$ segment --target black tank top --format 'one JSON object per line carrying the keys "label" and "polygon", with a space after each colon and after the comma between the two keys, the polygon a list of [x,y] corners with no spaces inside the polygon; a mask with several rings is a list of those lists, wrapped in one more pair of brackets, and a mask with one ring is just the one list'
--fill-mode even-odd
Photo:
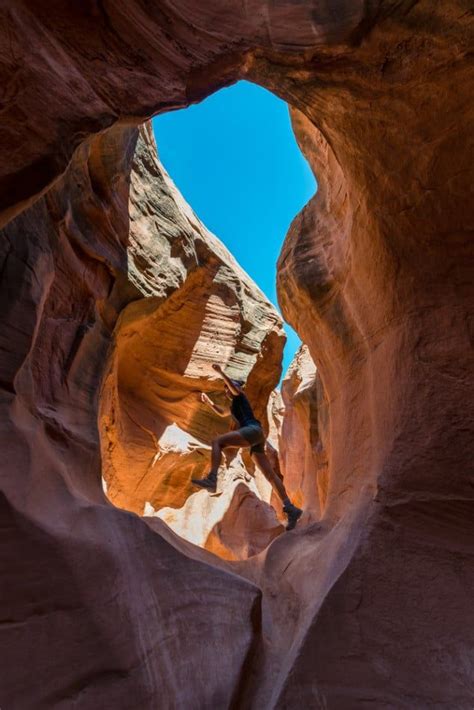
{"label": "black tank top", "polygon": [[231,413],[236,420],[238,421],[240,426],[246,426],[250,424],[257,424],[261,427],[261,424],[255,417],[251,406],[246,396],[242,393],[233,397],[231,407]]}

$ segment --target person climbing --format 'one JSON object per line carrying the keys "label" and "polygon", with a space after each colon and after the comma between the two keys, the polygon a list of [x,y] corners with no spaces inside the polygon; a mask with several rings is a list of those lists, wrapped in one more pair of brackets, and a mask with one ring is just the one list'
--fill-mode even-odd
{"label": "person climbing", "polygon": [[221,462],[222,451],[227,448],[237,448],[250,447],[250,451],[253,461],[272,485],[283,504],[283,510],[288,520],[286,530],[293,530],[303,511],[297,507],[290,501],[282,480],[275,472],[265,452],[265,436],[260,422],[256,419],[249,401],[243,391],[244,383],[239,380],[233,380],[224,373],[220,365],[214,363],[213,368],[224,379],[224,387],[226,395],[231,402],[230,410],[216,405],[205,393],[201,393],[201,401],[206,404],[219,416],[224,417],[230,413],[239,426],[238,430],[229,432],[216,438],[212,442],[211,470],[204,479],[192,479],[192,484],[212,492],[216,492],[218,470]]}

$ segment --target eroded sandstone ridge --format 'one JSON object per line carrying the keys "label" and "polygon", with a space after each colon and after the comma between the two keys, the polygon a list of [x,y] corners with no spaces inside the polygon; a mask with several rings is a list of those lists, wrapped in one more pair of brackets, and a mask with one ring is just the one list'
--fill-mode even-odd
{"label": "eroded sandstone ridge", "polygon": [[108,498],[116,505],[142,515],[158,515],[184,538],[229,558],[244,557],[263,550],[282,529],[268,501],[268,485],[247,456],[229,456],[221,471],[220,494],[213,497],[193,486],[190,479],[206,476],[210,465],[210,439],[232,428],[230,417],[218,418],[199,399],[203,390],[218,404],[226,405],[222,382],[210,367],[214,363],[222,364],[230,376],[246,380],[246,391],[255,405],[256,414],[266,427],[265,405],[280,376],[284,337],[280,316],[223,245],[203,225],[182,198],[158,160],[150,128],[141,129],[132,162],[129,204],[130,226],[127,250],[127,278],[140,294],[121,313],[115,331],[101,395],[99,429],[101,434],[103,476]]}
{"label": "eroded sandstone ridge", "polygon": [[281,471],[284,477],[286,487],[292,499],[305,510],[307,516],[316,521],[322,517],[327,496],[327,458],[325,442],[328,436],[328,408],[324,398],[324,393],[317,370],[306,345],[302,345],[290,366],[282,385],[282,395],[283,415],[278,434],[278,445]]}
{"label": "eroded sandstone ridge", "polygon": [[[5,535],[2,549],[5,574],[2,586],[2,656],[1,705],[16,708],[58,707],[76,704],[86,707],[154,707],[159,695],[180,706],[205,706],[211,696],[217,705],[229,705],[254,638],[259,612],[259,589],[243,580],[183,555],[133,514],[113,507],[102,492],[97,419],[98,398],[114,326],[121,311],[145,300],[126,250],[130,237],[130,174],[137,150],[138,130],[118,127],[89,141],[76,155],[67,172],[44,197],[10,223],[2,233],[2,445],[6,465],[2,477],[1,520]],[[231,653],[233,681],[215,671],[231,637],[236,640]],[[208,603],[218,615],[212,631],[207,629]],[[189,678],[190,668],[201,668],[198,687]],[[212,648],[201,654],[203,636]],[[192,643],[199,659],[186,647]]]}
{"label": "eroded sandstone ridge", "polygon": [[[0,353],[2,460],[2,670],[0,704],[6,708],[75,707],[406,708],[471,708],[474,701],[472,661],[474,563],[472,345],[473,341],[472,152],[472,4],[467,0],[337,0],[331,3],[196,1],[51,3],[6,0],[1,7],[0,209],[3,217]],[[128,180],[137,133],[130,129],[158,111],[184,106],[243,76],[268,87],[292,105],[296,135],[318,178],[319,192],[294,221],[279,261],[279,295],[284,314],[301,335],[317,367],[327,409],[323,443],[327,462],[321,519],[291,535],[280,535],[267,550],[247,561],[226,562],[176,537],[161,520],[141,518],[113,507],[102,494],[97,420],[99,391],[114,318],[137,294],[125,280],[129,231]]]}

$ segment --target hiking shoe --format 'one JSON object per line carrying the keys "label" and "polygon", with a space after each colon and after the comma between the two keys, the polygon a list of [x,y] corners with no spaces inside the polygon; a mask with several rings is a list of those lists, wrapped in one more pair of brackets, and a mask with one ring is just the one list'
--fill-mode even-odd
{"label": "hiking shoe", "polygon": [[209,490],[211,492],[215,492],[217,485],[217,476],[213,475],[209,475],[205,478],[201,479],[192,479],[192,483],[196,486]]}
{"label": "hiking shoe", "polygon": [[297,523],[303,512],[303,511],[292,504],[283,507],[283,511],[288,519],[288,523],[286,527],[286,531],[290,531],[294,529]]}

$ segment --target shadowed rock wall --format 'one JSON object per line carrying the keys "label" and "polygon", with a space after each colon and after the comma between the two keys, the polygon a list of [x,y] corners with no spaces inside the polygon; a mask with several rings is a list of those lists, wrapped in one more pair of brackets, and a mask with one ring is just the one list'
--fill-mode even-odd
{"label": "shadowed rock wall", "polygon": [[[191,2],[72,4],[57,0],[45,6],[22,0],[2,4],[0,72],[3,88],[0,141],[0,196],[4,222],[19,213],[3,235],[0,363],[2,390],[2,517],[9,537],[3,548],[3,675],[0,696],[5,707],[105,706],[238,707],[472,707],[473,472],[472,327],[472,5],[466,0],[287,2]],[[308,346],[319,373],[328,407],[327,496],[320,522],[278,539],[252,561],[225,563],[171,535],[160,520],[145,521],[110,506],[101,493],[96,400],[114,315],[135,294],[122,291],[128,212],[123,206],[128,185],[97,145],[121,136],[128,157],[128,128],[156,112],[188,104],[243,76],[263,84],[292,104],[296,134],[318,177],[319,193],[293,222],[279,262],[279,295],[284,314]],[[75,229],[75,188],[87,199],[93,229]],[[77,168],[63,174],[75,150],[82,178],[65,185]],[[119,133],[100,133],[117,122]],[[259,586],[263,595],[262,615],[258,610]]]}
{"label": "shadowed rock wall", "polygon": [[[65,176],[39,202],[12,221],[2,233],[1,368],[2,449],[5,453],[1,484],[2,562],[4,572],[1,590],[2,676],[0,694],[2,707],[22,708],[154,706],[158,696],[175,706],[228,706],[236,690],[245,660],[253,643],[259,616],[260,590],[243,580],[180,553],[135,515],[113,507],[102,493],[97,418],[98,396],[106,357],[117,315],[127,303],[143,300],[142,292],[128,279],[127,246],[129,234],[129,177],[138,135],[136,129],[116,129],[93,139],[80,149]],[[207,630],[208,602],[220,616]],[[219,656],[225,653],[233,668],[227,670]],[[230,656],[226,650],[229,636],[234,639]],[[213,646],[203,653],[203,636]]]}

